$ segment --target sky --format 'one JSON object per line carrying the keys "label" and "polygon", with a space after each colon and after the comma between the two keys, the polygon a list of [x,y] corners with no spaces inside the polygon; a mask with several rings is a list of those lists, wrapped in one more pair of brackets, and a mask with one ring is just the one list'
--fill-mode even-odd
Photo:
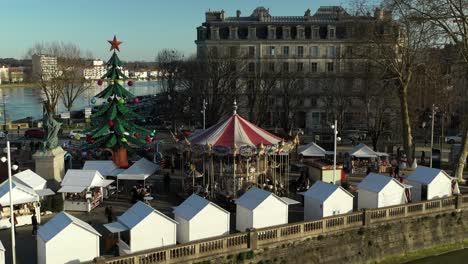
{"label": "sky", "polygon": [[119,40],[124,42],[121,46],[120,58],[129,61],[153,61],[158,51],[165,48],[176,49],[188,55],[193,54],[195,50],[196,29],[205,19],[205,12],[209,10],[226,10],[228,16],[235,16],[236,10],[240,10],[243,16],[250,15],[256,6],[264,6],[270,9],[270,14],[276,16],[302,16],[309,7],[313,14],[319,6],[328,5],[341,5],[346,7],[348,0],[210,0],[34,0],[0,0],[2,7],[0,21],[2,25],[0,47],[0,58],[23,58],[27,50],[36,43],[59,41],[68,42],[76,44],[83,50],[88,50],[97,58],[106,59],[110,56],[108,40],[112,39],[115,34]]}

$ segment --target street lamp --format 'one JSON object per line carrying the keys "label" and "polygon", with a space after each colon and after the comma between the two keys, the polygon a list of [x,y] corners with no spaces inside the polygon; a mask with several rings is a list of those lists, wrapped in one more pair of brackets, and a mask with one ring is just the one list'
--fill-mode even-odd
{"label": "street lamp", "polygon": [[435,114],[438,109],[435,104],[432,104],[431,124],[431,136],[430,153],[430,168],[432,168],[433,164],[433,146],[434,130],[434,126]]}
{"label": "street lamp", "polygon": [[206,107],[208,103],[207,102],[204,98],[203,100],[202,109],[201,113],[203,114],[203,130],[205,130],[206,114]]}
{"label": "street lamp", "polygon": [[337,133],[338,135],[337,126],[337,120],[335,120],[333,125],[330,127],[333,129],[334,137],[334,146],[333,169],[333,184],[335,184],[336,180],[336,165],[337,147]]}
{"label": "street lamp", "polygon": [[13,204],[12,193],[12,178],[11,171],[14,170],[16,171],[18,169],[18,165],[11,165],[10,143],[11,142],[7,141],[7,157],[4,157],[0,158],[0,161],[4,163],[7,162],[8,169],[9,191],[10,216],[11,228],[11,233],[12,255],[12,264],[16,264],[16,260],[15,241],[15,228]]}

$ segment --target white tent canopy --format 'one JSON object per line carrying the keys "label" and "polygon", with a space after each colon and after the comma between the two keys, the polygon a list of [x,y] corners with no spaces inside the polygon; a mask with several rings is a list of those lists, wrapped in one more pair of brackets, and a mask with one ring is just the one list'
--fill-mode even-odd
{"label": "white tent canopy", "polygon": [[366,145],[362,143],[361,143],[357,145],[352,149],[352,150],[348,152],[350,156],[353,156],[359,158],[376,158],[383,155],[377,152],[376,152]]}
{"label": "white tent canopy", "polygon": [[83,192],[86,188],[99,187],[106,187],[114,181],[112,180],[107,180],[96,170],[85,170],[69,169],[65,175],[61,183],[62,188],[57,191],[60,192]]}
{"label": "white tent canopy", "polygon": [[141,159],[134,163],[134,164],[124,171],[118,174],[117,177],[118,180],[145,180],[153,174],[159,169],[159,166],[152,162],[144,158],[141,158]]}
{"label": "white tent canopy", "polygon": [[304,156],[305,157],[323,157],[329,153],[324,149],[315,143],[313,142],[306,145],[299,146],[298,149],[298,153]]}
{"label": "white tent canopy", "polygon": [[[36,202],[40,200],[40,197],[34,190],[27,186],[17,182],[14,179],[12,182],[12,192],[13,204],[20,204],[32,202]],[[10,192],[9,185],[9,180],[5,180],[0,186],[0,205],[5,206],[10,205],[9,190]]]}
{"label": "white tent canopy", "polygon": [[47,181],[43,178],[28,168],[27,170],[17,173],[13,176],[14,179],[27,186],[35,190],[44,189],[46,188],[46,185]]}
{"label": "white tent canopy", "polygon": [[115,177],[120,173],[124,171],[124,169],[119,168],[113,161],[109,160],[93,160],[89,161],[85,161],[85,163],[83,167],[83,170],[97,170],[101,175],[106,176],[111,176]]}

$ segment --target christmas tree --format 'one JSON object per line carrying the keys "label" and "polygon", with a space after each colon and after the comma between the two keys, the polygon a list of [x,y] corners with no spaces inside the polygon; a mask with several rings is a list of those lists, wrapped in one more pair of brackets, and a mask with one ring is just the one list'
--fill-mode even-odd
{"label": "christmas tree", "polygon": [[[102,85],[105,78],[108,85],[102,92],[98,93],[95,97],[108,100],[99,109],[98,111],[91,116],[91,127],[88,131],[92,134],[92,138],[89,142],[89,148],[98,148],[111,149],[113,153],[113,160],[118,166],[123,168],[128,167],[127,151],[131,151],[134,147],[141,147],[152,141],[153,133],[142,127],[136,125],[131,121],[137,118],[142,118],[134,112],[126,105],[130,100],[137,104],[140,100],[122,86],[124,81],[128,79],[122,71],[122,64],[115,50],[120,51],[118,46],[122,43],[114,36],[113,41],[108,41],[111,45],[111,51],[114,50],[113,54],[107,64],[107,73],[98,81],[98,85]],[[130,80],[127,85],[132,86],[133,82]],[[92,98],[92,103],[96,103],[96,99]]]}

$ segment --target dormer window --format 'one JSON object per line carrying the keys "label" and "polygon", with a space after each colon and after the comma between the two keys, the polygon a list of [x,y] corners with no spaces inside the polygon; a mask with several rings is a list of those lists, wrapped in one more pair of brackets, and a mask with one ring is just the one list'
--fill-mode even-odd
{"label": "dormer window", "polygon": [[336,28],[334,27],[329,27],[328,30],[328,39],[335,39],[336,37]]}

